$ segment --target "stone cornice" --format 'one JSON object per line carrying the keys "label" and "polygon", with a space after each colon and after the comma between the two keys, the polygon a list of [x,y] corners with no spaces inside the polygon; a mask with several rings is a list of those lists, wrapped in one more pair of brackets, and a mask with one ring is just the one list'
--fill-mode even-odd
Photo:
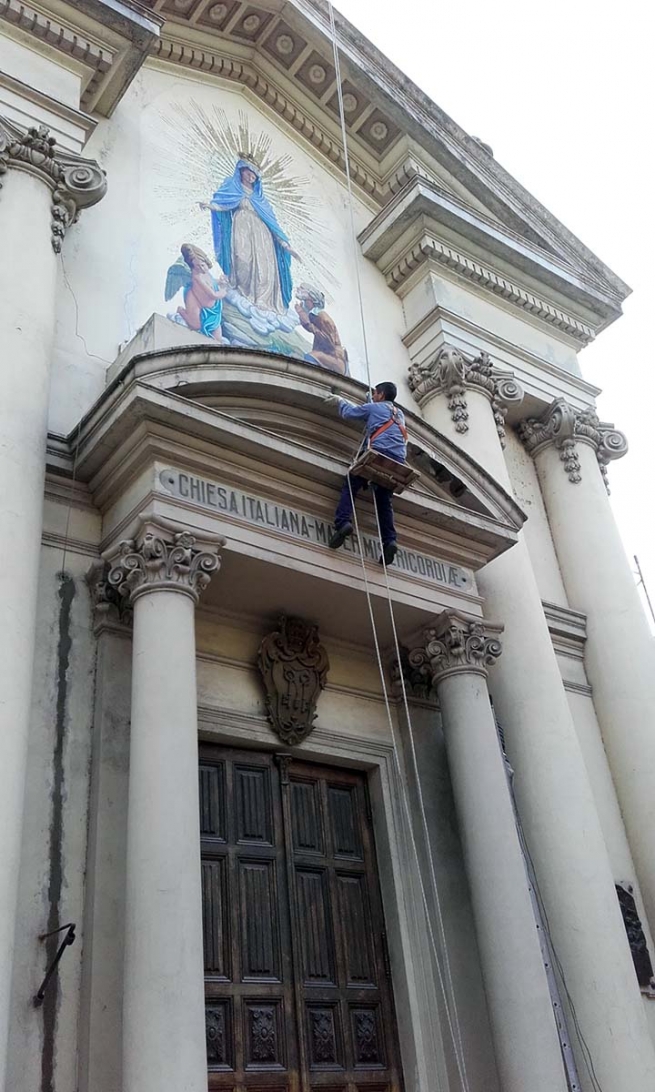
{"label": "stone cornice", "polygon": [[85,76],[80,102],[83,109],[110,116],[134,76],[145,60],[158,35],[163,20],[133,0],[113,0],[109,3],[98,0],[76,0],[57,4],[54,12],[47,12],[48,2],[44,0],[34,7],[22,0],[0,0],[0,21],[18,28],[38,45],[81,66]]}
{"label": "stone cornice", "polygon": [[7,119],[0,118],[0,177],[10,168],[28,172],[41,179],[52,190],[52,218],[51,227],[52,245],[55,252],[59,254],[67,228],[76,221],[82,209],[95,205],[104,196],[107,186],[105,174],[96,161],[80,157],[70,152],[61,151],[56,148],[56,142],[46,127],[32,128],[26,131]]}
{"label": "stone cornice", "polygon": [[159,591],[173,591],[188,595],[197,603],[200,594],[221,565],[217,544],[199,543],[195,536],[187,531],[173,532],[158,521],[148,519],[143,522],[136,539],[124,540],[103,556],[109,566],[106,579],[108,599],[110,588],[133,604],[140,595]]}
{"label": "stone cornice", "polygon": [[448,407],[457,432],[464,433],[468,431],[468,410],[466,398],[467,389],[475,389],[484,393],[490,401],[499,438],[503,447],[505,442],[505,420],[510,404],[520,404],[523,398],[523,391],[510,372],[503,372],[494,368],[487,353],[481,353],[474,357],[466,357],[460,350],[445,344],[425,363],[413,362],[409,369],[409,386],[419,406],[423,407],[432,397],[442,394],[448,399]]}
{"label": "stone cornice", "polygon": [[[341,171],[345,173],[345,160],[341,135],[336,125],[333,131],[308,113],[292,96],[284,92],[252,63],[203,48],[166,33],[154,46],[154,56],[159,60],[189,68],[193,71],[215,76],[246,87],[277,114]],[[364,165],[352,148],[349,148],[349,164],[353,183],[381,205],[388,195],[376,174]]]}
{"label": "stone cornice", "polygon": [[587,443],[594,449],[605,484],[609,492],[607,466],[610,461],[622,457],[628,451],[628,443],[624,434],[615,428],[613,424],[601,422],[594,410],[575,410],[563,397],[554,400],[541,417],[526,419],[518,425],[517,431],[527,450],[535,459],[545,447],[552,445],[557,448],[569,481],[577,485],[582,479],[580,462],[577,450],[577,443]]}
{"label": "stone cornice", "polygon": [[420,644],[410,649],[408,659],[412,669],[432,682],[432,686],[436,689],[443,680],[455,674],[480,674],[486,677],[489,667],[493,665],[502,652],[502,646],[499,638],[503,628],[478,619],[472,619],[456,611],[445,611],[440,616],[435,625],[424,629]]}
{"label": "stone cornice", "polygon": [[[418,269],[441,266],[575,339],[578,344],[586,345],[616,312],[570,265],[468,206],[437,184],[417,175],[390,200],[359,236],[363,253],[377,264],[392,289],[401,294],[415,281]],[[533,282],[548,287],[598,318],[593,327],[533,292]],[[449,234],[463,239],[472,248],[470,253],[447,238]],[[494,255],[498,262],[514,271],[511,276],[492,265]],[[520,283],[524,274],[529,284]]]}

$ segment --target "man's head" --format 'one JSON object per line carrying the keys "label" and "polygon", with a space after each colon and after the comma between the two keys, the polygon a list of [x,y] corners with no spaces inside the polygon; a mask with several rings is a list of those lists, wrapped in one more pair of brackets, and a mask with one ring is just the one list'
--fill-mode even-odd
{"label": "man's head", "polygon": [[376,385],[374,389],[373,398],[374,402],[390,401],[391,402],[395,401],[397,394],[397,390],[396,385],[391,382],[383,382]]}

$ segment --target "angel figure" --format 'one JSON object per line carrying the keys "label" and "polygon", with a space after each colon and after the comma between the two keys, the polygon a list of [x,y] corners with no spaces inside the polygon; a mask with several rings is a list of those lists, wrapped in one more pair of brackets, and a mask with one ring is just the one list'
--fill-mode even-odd
{"label": "angel figure", "polygon": [[219,341],[223,341],[222,328],[222,302],[231,286],[223,273],[217,281],[211,274],[212,262],[203,250],[186,242],[181,248],[181,257],[168,269],[165,290],[165,300],[170,301],[181,288],[184,294],[184,304],[177,308],[177,314],[190,329]]}
{"label": "angel figure", "polygon": [[245,153],[240,153],[232,176],[226,179],[214,194],[211,202],[199,202],[200,208],[211,212],[214,247],[217,260],[228,276],[231,284],[239,293],[263,311],[285,314],[292,299],[291,258],[298,258],[281,226],[270,203],[264,195],[259,165]]}
{"label": "angel figure", "polygon": [[311,352],[306,354],[305,359],[308,363],[316,364],[340,374],[348,374],[348,353],[342,345],[336,325],[333,320],[325,311],[325,297],[323,292],[309,284],[303,283],[297,288],[295,308],[301,324],[314,338]]}

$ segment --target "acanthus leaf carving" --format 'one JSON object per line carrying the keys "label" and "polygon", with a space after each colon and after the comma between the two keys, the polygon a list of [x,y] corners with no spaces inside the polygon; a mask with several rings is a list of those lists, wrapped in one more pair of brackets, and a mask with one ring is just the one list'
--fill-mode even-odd
{"label": "acanthus leaf carving", "polygon": [[319,639],[317,627],[297,618],[282,616],[277,630],[267,635],[261,643],[258,658],[258,665],[264,685],[267,716],[273,729],[285,744],[293,746],[305,739],[313,729],[318,698],[326,683],[329,666],[328,656]]}
{"label": "acanthus leaf carving", "polygon": [[611,460],[622,457],[628,450],[627,439],[623,433],[615,429],[613,424],[602,422],[593,409],[575,410],[563,397],[554,400],[540,418],[529,418],[520,423],[517,431],[528,452],[534,457],[546,445],[555,444],[569,480],[576,485],[582,480],[580,460],[577,451],[577,442],[587,442],[593,447],[606,488],[609,494],[607,466]]}
{"label": "acanthus leaf carving", "polygon": [[51,243],[56,254],[60,253],[63,239],[69,226],[77,220],[82,209],[89,207],[101,200],[107,189],[106,175],[97,162],[57,148],[56,138],[50,135],[49,129],[43,125],[25,130],[6,118],[0,118],[0,176],[13,167],[34,173],[48,185],[52,192]]}
{"label": "acanthus leaf carving", "polygon": [[409,663],[414,670],[430,676],[433,685],[436,689],[439,682],[450,675],[458,673],[470,673],[487,674],[487,669],[495,663],[502,651],[502,645],[499,638],[502,628],[478,619],[472,619],[456,611],[445,611],[433,626],[424,630],[422,643],[409,651]]}
{"label": "acanthus leaf carving", "polygon": [[122,540],[107,558],[109,562],[108,582],[110,586],[117,589],[120,595],[134,602],[138,595],[151,590],[163,589],[180,591],[190,596],[197,602],[200,593],[208,584],[211,577],[221,566],[216,547],[204,548],[197,545],[196,537],[186,531],[170,535],[155,528],[146,529],[138,539]]}
{"label": "acanthus leaf carving", "polygon": [[483,391],[490,400],[497,431],[502,447],[505,441],[505,420],[510,404],[520,402],[523,397],[523,391],[510,372],[504,372],[495,368],[487,352],[480,352],[477,356],[467,357],[458,349],[449,345],[443,345],[434,356],[424,363],[413,362],[409,370],[409,386],[420,406],[433,394],[442,394],[446,396],[451,417],[457,432],[466,433],[469,427],[469,417],[466,393],[468,388],[476,388]]}

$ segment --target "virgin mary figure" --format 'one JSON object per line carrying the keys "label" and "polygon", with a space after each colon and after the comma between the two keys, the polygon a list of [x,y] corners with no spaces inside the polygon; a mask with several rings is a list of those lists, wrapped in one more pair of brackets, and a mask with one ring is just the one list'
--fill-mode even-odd
{"label": "virgin mary figure", "polygon": [[232,177],[226,179],[215,193],[210,203],[201,203],[201,207],[211,211],[214,248],[217,261],[236,290],[261,310],[283,314],[288,310],[292,297],[291,257],[299,258],[292,249],[287,236],[280,226],[273,209],[263,192],[260,167],[248,155],[240,154]]}

